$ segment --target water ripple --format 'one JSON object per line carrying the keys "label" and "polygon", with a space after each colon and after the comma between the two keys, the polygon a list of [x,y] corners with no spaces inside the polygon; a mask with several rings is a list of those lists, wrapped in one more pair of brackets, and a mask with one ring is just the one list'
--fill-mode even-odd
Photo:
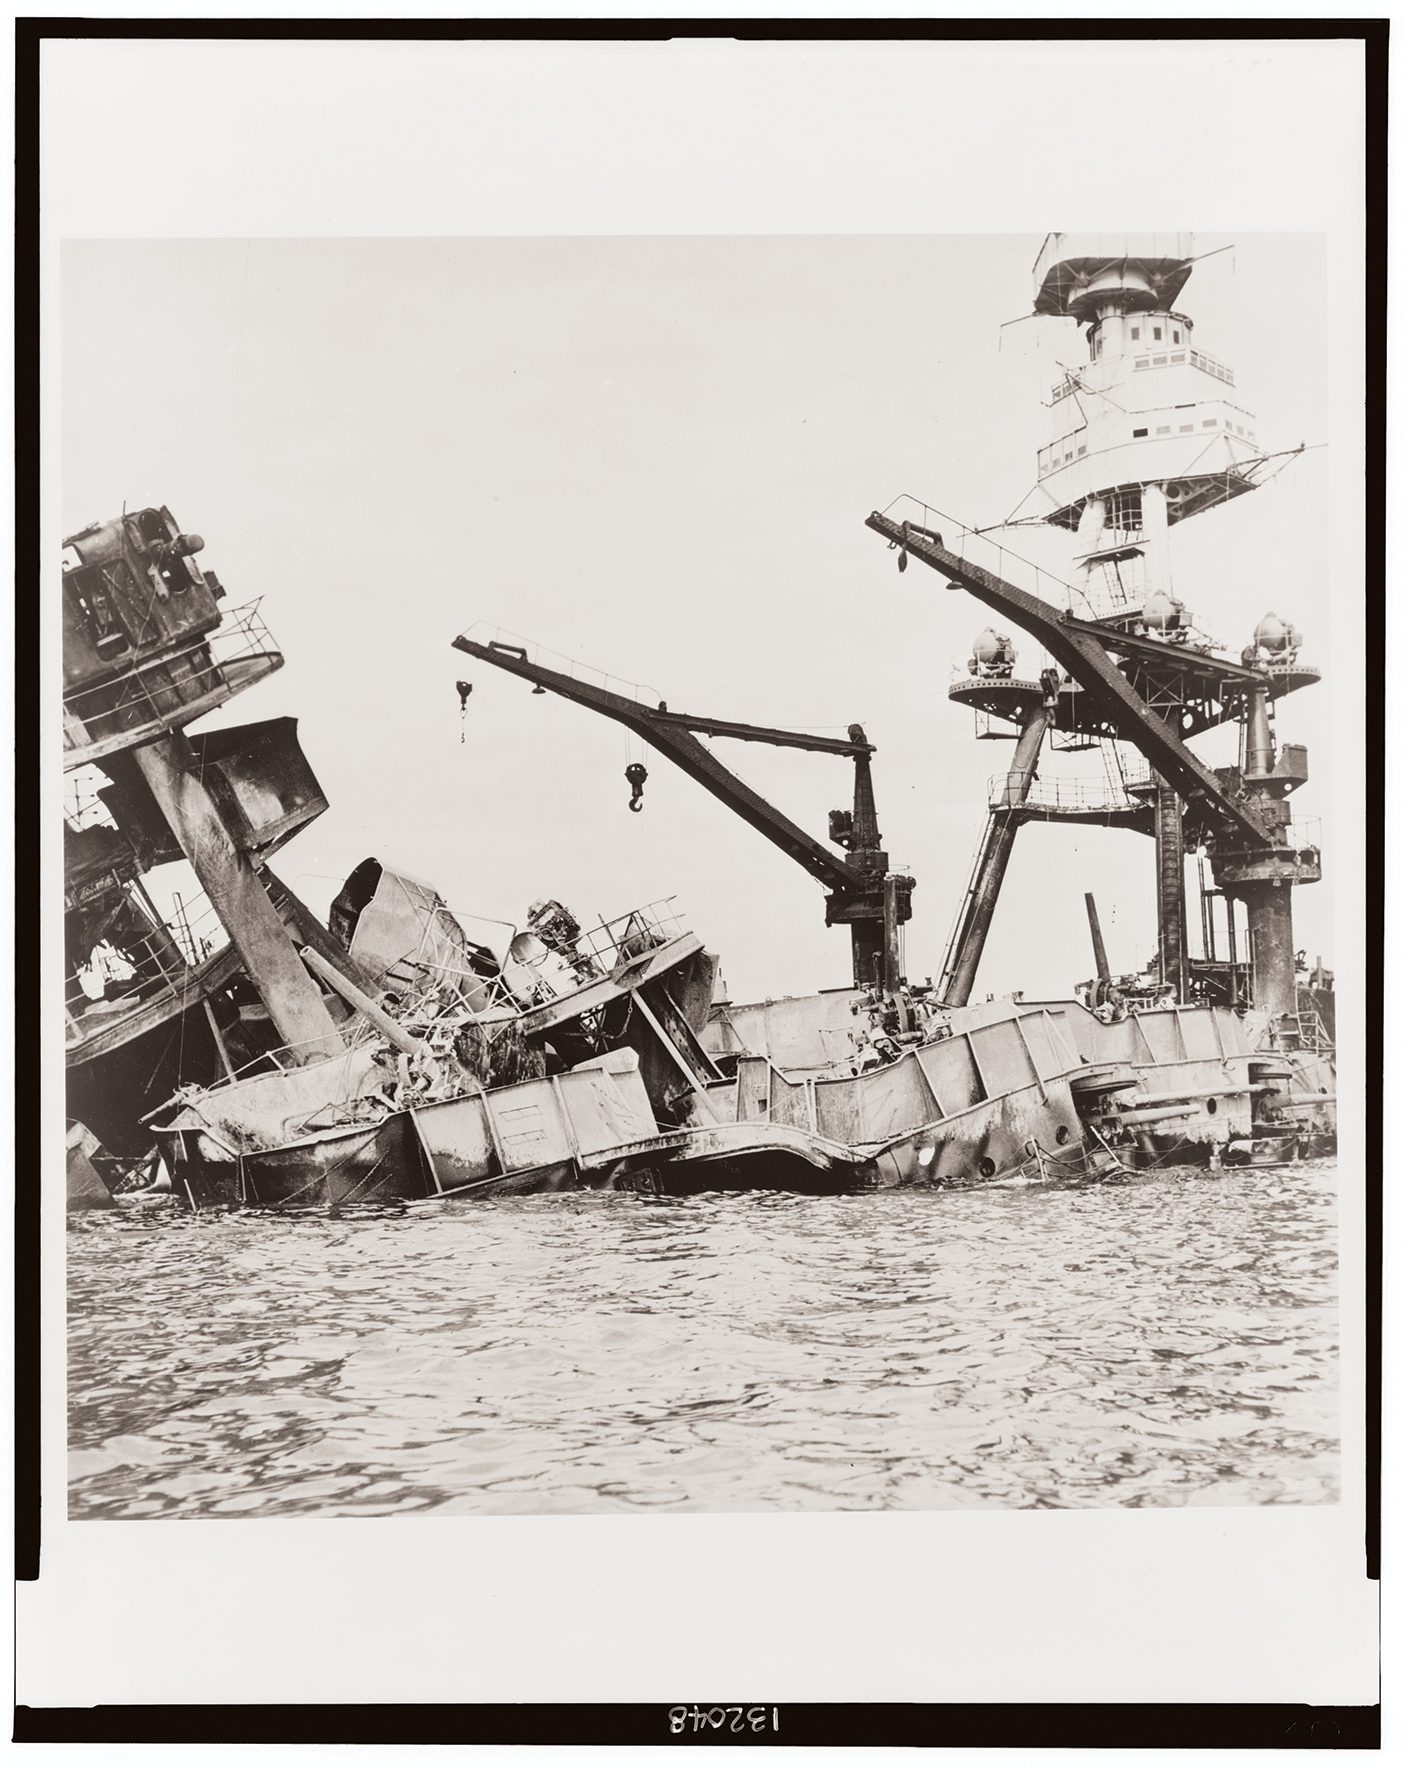
{"label": "water ripple", "polygon": [[302,1216],[187,1216],[159,1206],[72,1219],[69,1240],[69,1503],[74,1518],[493,1512],[1323,1503],[1338,1496],[1335,1166],[1315,1163],[1271,1172],[1154,1172],[1129,1183],[832,1198],[714,1196],[685,1200],[578,1195]]}

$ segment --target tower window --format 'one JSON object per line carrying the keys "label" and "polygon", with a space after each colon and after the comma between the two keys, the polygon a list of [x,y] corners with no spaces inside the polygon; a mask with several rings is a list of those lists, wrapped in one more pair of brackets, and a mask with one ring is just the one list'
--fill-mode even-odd
{"label": "tower window", "polygon": [[1140,326],[1132,326],[1130,329],[1130,339],[1133,341],[1138,341],[1140,337]]}
{"label": "tower window", "polygon": [[1139,438],[1148,436],[1148,430],[1145,428],[1137,428],[1132,431],[1133,438]]}
{"label": "tower window", "polygon": [[1212,417],[1202,421],[1202,427],[1217,427],[1217,420]]}
{"label": "tower window", "polygon": [[1179,344],[1181,341],[1181,335],[1179,329],[1174,329],[1172,332],[1172,340],[1175,344]]}
{"label": "tower window", "polygon": [[1153,328],[1153,340],[1158,342],[1162,340],[1162,328],[1158,326]]}

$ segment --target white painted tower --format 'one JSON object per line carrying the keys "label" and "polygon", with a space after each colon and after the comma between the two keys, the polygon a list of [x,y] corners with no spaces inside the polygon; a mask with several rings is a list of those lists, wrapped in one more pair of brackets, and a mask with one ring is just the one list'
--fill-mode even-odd
{"label": "white painted tower", "polygon": [[1039,451],[1036,503],[1048,522],[1077,532],[1080,587],[1103,617],[1144,609],[1156,596],[1170,596],[1167,530],[1178,521],[1253,489],[1262,463],[1254,415],[1239,402],[1232,369],[1196,346],[1193,321],[1176,306],[1194,263],[1192,234],[1052,234],[1046,237],[1034,268],[1034,313],[1074,318],[1086,331],[1087,361],[1068,370],[1051,391],[1048,443]]}

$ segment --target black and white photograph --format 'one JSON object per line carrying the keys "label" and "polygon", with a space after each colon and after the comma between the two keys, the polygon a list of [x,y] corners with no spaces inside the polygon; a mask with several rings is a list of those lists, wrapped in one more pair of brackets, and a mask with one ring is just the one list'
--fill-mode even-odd
{"label": "black and white photograph", "polygon": [[[604,1517],[645,1561],[661,1517],[834,1521],[847,1513],[1056,1530],[1094,1512],[1131,1531],[1184,1511],[1252,1532],[1257,1514],[1358,1515],[1365,1026],[1361,346],[1338,251],[1314,209],[1287,225],[1231,198],[1140,201],[1131,178],[1117,200],[1014,201],[979,225],[907,209],[907,224],[444,227],[163,227],[160,200],[50,243],[44,627],[49,658],[47,953],[65,1162],[46,1106],[46,1234],[58,1257],[45,1350],[63,1473],[44,1510],[66,1537],[230,1544],[244,1525],[313,1523],[429,1557],[449,1524]],[[633,45],[541,44],[547,105],[563,65],[629,64]],[[478,73],[524,45],[454,43],[441,53]],[[84,47],[120,81],[133,45]],[[1090,110],[1084,149],[1114,150]]]}
{"label": "black and white photograph", "polygon": [[[1325,342],[1319,240],[1051,233],[1042,238],[89,243],[66,253],[65,846],[68,1065],[70,1510],[93,1517],[440,1511],[1332,1502],[1338,1493],[1335,1068],[1329,790],[1328,565],[1319,472]],[[94,522],[113,462],[112,412],[132,490]],[[198,450],[175,410],[212,425]],[[160,354],[121,345],[144,324]]]}

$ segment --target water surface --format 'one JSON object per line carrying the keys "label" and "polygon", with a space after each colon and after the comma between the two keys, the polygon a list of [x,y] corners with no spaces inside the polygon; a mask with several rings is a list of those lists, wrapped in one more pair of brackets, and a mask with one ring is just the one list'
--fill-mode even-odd
{"label": "water surface", "polygon": [[1335,1165],[1315,1163],[1267,1172],[1158,1171],[1123,1183],[1021,1186],[824,1199],[771,1195],[673,1200],[587,1194],[346,1215],[189,1215],[159,1204],[72,1219],[68,1240],[70,1515],[103,1518],[526,1512],[1322,1503],[1338,1494]]}

